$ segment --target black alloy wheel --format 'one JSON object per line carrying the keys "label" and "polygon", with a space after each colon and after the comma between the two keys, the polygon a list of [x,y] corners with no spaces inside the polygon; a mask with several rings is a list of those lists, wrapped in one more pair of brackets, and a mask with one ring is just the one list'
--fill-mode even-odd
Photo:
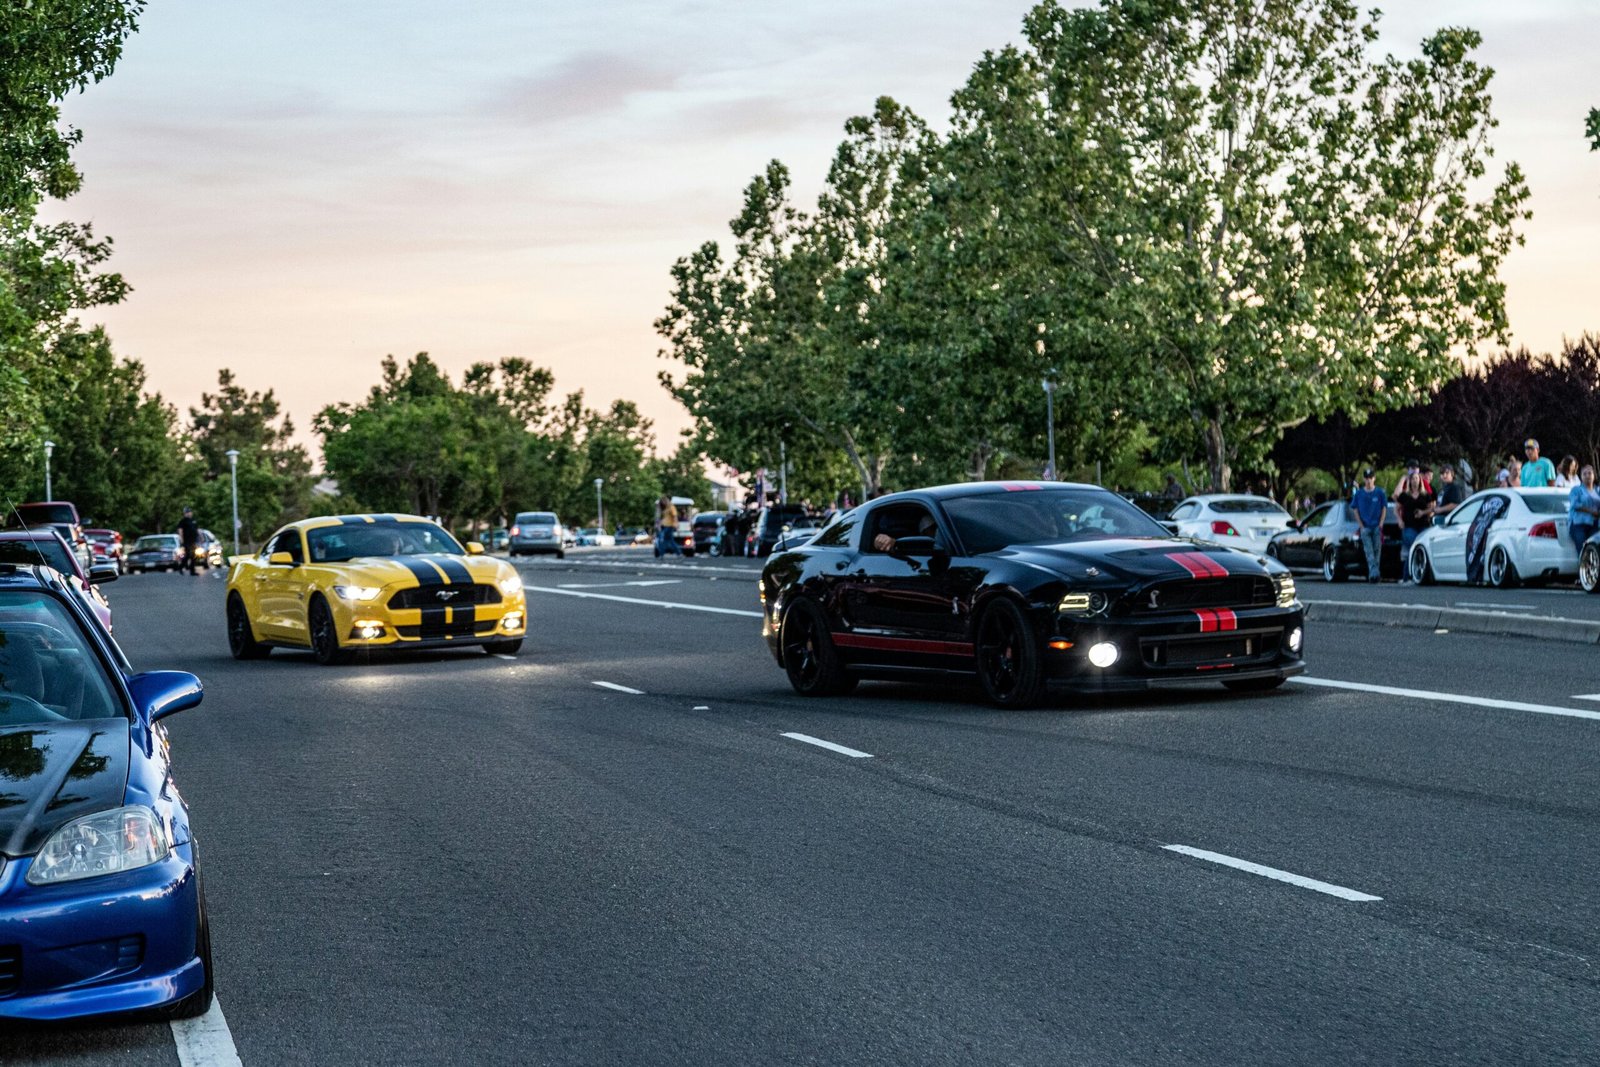
{"label": "black alloy wheel", "polygon": [[1325,581],[1332,583],[1341,582],[1345,580],[1347,576],[1344,569],[1340,563],[1338,549],[1333,546],[1326,546],[1322,555],[1322,575]]}
{"label": "black alloy wheel", "polygon": [[523,645],[523,638],[511,639],[485,642],[482,647],[485,653],[493,655],[516,655]]}
{"label": "black alloy wheel", "polygon": [[351,653],[340,648],[335,622],[331,611],[322,597],[317,596],[312,601],[308,611],[308,628],[312,650],[318,662],[324,665],[336,665],[350,662]]}
{"label": "black alloy wheel", "polygon": [[1600,593],[1600,545],[1593,543],[1586,543],[1580,553],[1578,572],[1579,583],[1586,593]]}
{"label": "black alloy wheel", "polygon": [[858,680],[846,671],[838,651],[831,638],[829,628],[822,610],[810,600],[798,599],[785,611],[780,631],[780,649],[785,671],[795,692],[804,697],[848,695],[855,687]]}
{"label": "black alloy wheel", "polygon": [[976,652],[978,676],[985,694],[994,705],[1010,709],[1034,708],[1041,702],[1046,690],[1040,642],[1031,624],[1017,604],[1010,599],[1000,599],[984,610],[978,624]]}
{"label": "black alloy wheel", "polygon": [[1410,578],[1419,585],[1432,585],[1435,581],[1435,576],[1433,572],[1424,547],[1420,545],[1414,545],[1410,557]]}
{"label": "black alloy wheel", "polygon": [[1264,677],[1257,678],[1234,680],[1225,680],[1223,684],[1227,689],[1238,692],[1262,692],[1274,690],[1280,687],[1285,683],[1286,679],[1282,677]]}
{"label": "black alloy wheel", "polygon": [[255,639],[249,618],[241,597],[236,593],[232,593],[228,597],[226,611],[228,638],[230,650],[234,658],[240,660],[261,659],[271,653],[270,647],[262,644]]}
{"label": "black alloy wheel", "polygon": [[1497,588],[1507,589],[1516,587],[1519,583],[1517,572],[1504,546],[1496,546],[1490,553],[1485,572],[1488,583]]}

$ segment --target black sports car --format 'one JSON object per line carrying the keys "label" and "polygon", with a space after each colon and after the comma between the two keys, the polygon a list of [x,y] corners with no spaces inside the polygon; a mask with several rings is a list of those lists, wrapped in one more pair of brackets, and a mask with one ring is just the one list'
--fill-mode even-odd
{"label": "black sports car", "polygon": [[1045,482],[955,484],[882,497],[840,518],[805,546],[773,556],[762,573],[763,637],[796,691],[805,695],[843,694],[862,678],[975,677],[995,705],[1031,707],[1054,685],[1095,692],[1217,681],[1237,690],[1270,690],[1301,671],[1304,612],[1288,569],[1276,561],[1170,535],[1159,523],[1115,494],[1092,485]]}

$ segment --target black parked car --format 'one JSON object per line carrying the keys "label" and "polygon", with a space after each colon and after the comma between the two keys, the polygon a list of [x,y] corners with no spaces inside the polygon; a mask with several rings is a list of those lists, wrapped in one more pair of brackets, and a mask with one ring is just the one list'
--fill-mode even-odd
{"label": "black parked car", "polygon": [[1270,690],[1301,671],[1304,612],[1288,569],[1269,559],[1171,536],[1147,514],[1103,488],[1067,483],[971,483],[881,497],[842,517],[801,548],[772,556],[761,577],[764,638],[795,690],[805,696],[847,693],[860,678],[924,677],[976,680],[995,705],[1031,707],[1054,685],[1096,692],[1220,681],[1236,690]]}
{"label": "black parked car", "polygon": [[800,504],[776,504],[763,507],[757,512],[747,528],[745,555],[764,557],[769,556],[786,526],[801,518],[807,517],[809,512]]}
{"label": "black parked car", "polygon": [[726,512],[699,512],[692,521],[693,548],[698,553],[705,553],[712,556],[720,556],[723,552],[723,526]]}
{"label": "black parked car", "polygon": [[[1332,501],[1316,508],[1294,527],[1274,535],[1268,545],[1267,554],[1294,570],[1317,571],[1329,582],[1343,581],[1352,574],[1364,578],[1368,573],[1365,555],[1360,542],[1354,513],[1348,501]],[[1381,577],[1397,580],[1402,577],[1402,536],[1401,527],[1394,505],[1389,504],[1385,516],[1380,567]]]}

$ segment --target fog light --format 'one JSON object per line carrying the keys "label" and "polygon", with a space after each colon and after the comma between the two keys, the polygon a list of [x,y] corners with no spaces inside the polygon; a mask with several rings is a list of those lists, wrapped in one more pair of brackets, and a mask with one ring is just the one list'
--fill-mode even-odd
{"label": "fog light", "polygon": [[1301,650],[1303,639],[1303,631],[1301,627],[1296,627],[1289,632],[1287,639],[1287,646],[1291,653],[1297,653]]}
{"label": "fog light", "polygon": [[506,630],[513,630],[520,629],[523,625],[524,615],[520,612],[511,612],[502,617],[501,627]]}
{"label": "fog light", "polygon": [[371,639],[383,636],[384,630],[382,623],[376,620],[363,620],[359,619],[354,621],[353,628],[354,636],[359,639]]}
{"label": "fog light", "polygon": [[1101,642],[1091,646],[1088,652],[1088,658],[1091,663],[1098,668],[1107,668],[1114,664],[1119,658],[1119,648],[1112,642]]}

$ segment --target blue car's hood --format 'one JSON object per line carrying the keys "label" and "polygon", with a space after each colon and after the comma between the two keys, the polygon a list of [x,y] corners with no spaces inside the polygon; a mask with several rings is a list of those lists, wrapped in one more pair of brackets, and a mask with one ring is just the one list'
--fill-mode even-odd
{"label": "blue car's hood", "polygon": [[54,830],[73,819],[123,804],[129,769],[130,739],[127,720],[121,719],[22,725],[0,729],[0,855],[15,857],[34,853]]}

